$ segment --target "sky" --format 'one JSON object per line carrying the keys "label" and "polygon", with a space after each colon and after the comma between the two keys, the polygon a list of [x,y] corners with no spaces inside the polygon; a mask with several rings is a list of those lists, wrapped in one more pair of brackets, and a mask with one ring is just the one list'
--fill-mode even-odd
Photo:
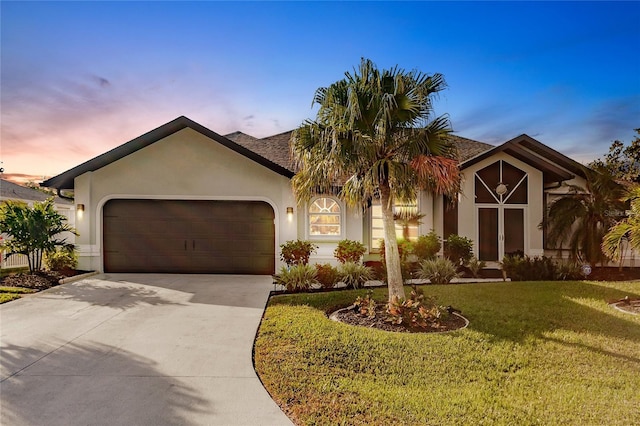
{"label": "sky", "polygon": [[497,145],[524,133],[582,163],[605,156],[613,140],[630,143],[640,125],[640,2],[304,2],[128,1],[18,2],[2,0],[0,4],[0,157],[5,176],[38,182],[63,172],[183,115],[222,135],[239,131],[261,138],[293,129],[317,113],[311,102],[316,89],[330,85],[367,58],[383,69],[394,67],[444,75],[448,87],[435,101],[436,114],[448,114],[456,135]]}

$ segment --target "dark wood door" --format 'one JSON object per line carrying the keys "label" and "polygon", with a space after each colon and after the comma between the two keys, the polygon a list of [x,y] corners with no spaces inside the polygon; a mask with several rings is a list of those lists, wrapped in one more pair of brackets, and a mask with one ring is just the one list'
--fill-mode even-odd
{"label": "dark wood door", "polygon": [[479,260],[488,261],[501,261],[503,256],[507,254],[524,254],[524,249],[525,245],[524,240],[525,236],[524,219],[524,209],[520,208],[498,207],[483,207],[478,209],[478,240],[479,252],[478,256]]}
{"label": "dark wood door", "polygon": [[194,273],[263,274],[273,274],[275,269],[275,238],[274,211],[266,202],[254,201],[164,200],[110,200],[103,208],[103,239],[104,267],[106,272],[149,272]]}
{"label": "dark wood door", "polygon": [[499,249],[498,244],[498,208],[478,208],[479,253],[478,258],[483,261],[497,261]]}

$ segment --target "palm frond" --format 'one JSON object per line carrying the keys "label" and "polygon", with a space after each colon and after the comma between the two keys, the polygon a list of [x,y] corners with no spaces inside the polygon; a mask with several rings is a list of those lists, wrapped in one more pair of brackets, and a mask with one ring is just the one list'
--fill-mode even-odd
{"label": "palm frond", "polygon": [[620,261],[622,254],[623,242],[629,241],[630,233],[632,229],[631,225],[623,221],[609,229],[609,232],[604,236],[601,248],[605,254],[614,260]]}
{"label": "palm frond", "polygon": [[412,168],[416,171],[418,179],[418,185],[422,188],[430,191],[436,194],[452,196],[460,192],[461,178],[457,161],[453,159],[437,156],[421,155],[414,158],[410,163]]}

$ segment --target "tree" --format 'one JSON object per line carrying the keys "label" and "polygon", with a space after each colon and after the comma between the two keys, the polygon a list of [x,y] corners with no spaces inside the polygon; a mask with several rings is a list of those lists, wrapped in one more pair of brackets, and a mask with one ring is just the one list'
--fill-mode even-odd
{"label": "tree", "polygon": [[640,183],[640,128],[634,130],[637,134],[629,146],[625,146],[623,142],[617,140],[613,141],[605,158],[596,160],[589,164],[589,167],[598,170],[604,170],[613,176],[614,179],[631,182]]}
{"label": "tree", "polygon": [[22,254],[27,256],[30,274],[42,268],[42,254],[54,252],[57,247],[72,250],[74,244],[67,243],[65,238],[59,238],[59,234],[69,231],[75,234],[75,230],[66,223],[66,218],[54,209],[53,197],[43,202],[35,202],[32,208],[23,202],[11,200],[4,201],[0,207],[0,233],[8,236],[3,245],[3,249],[8,250],[8,256],[16,254]]}
{"label": "tree", "polygon": [[580,262],[587,262],[591,264],[604,264],[608,259],[601,248],[605,233],[616,223],[616,212],[624,210],[624,204],[621,200],[624,193],[623,187],[617,184],[610,175],[602,171],[597,171],[585,168],[586,182],[586,189],[576,185],[569,185],[569,193],[553,202],[549,207],[546,218],[541,225],[547,228],[547,239],[549,244],[560,249],[566,244],[570,250],[571,258]]}
{"label": "tree", "polygon": [[307,201],[314,195],[332,193],[343,199],[347,204],[365,209],[373,199],[379,199],[382,211],[386,261],[390,299],[405,297],[393,212],[394,201],[407,202],[415,200],[419,189],[452,196],[460,191],[460,176],[453,146],[448,140],[450,125],[447,116],[434,117],[433,98],[447,86],[441,74],[428,75],[417,71],[407,72],[397,67],[381,71],[369,60],[363,58],[358,68],[351,73],[345,73],[345,78],[316,91],[313,102],[319,106],[316,119],[307,121],[292,133],[291,144],[293,157],[299,170],[292,180],[294,191],[299,202]]}
{"label": "tree", "polygon": [[630,203],[630,210],[628,215],[619,221],[612,227],[608,231],[603,240],[602,245],[603,252],[614,260],[619,261],[621,266],[623,256],[624,242],[627,241],[630,247],[640,253],[640,184],[628,190],[628,194],[623,200]]}

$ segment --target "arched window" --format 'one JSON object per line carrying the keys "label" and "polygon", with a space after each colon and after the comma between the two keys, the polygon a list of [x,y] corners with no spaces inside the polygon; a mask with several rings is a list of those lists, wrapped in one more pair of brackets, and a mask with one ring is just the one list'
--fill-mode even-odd
{"label": "arched window", "polygon": [[309,232],[309,236],[340,236],[342,233],[342,214],[341,207],[337,200],[327,197],[322,197],[313,200],[309,207],[308,214]]}

